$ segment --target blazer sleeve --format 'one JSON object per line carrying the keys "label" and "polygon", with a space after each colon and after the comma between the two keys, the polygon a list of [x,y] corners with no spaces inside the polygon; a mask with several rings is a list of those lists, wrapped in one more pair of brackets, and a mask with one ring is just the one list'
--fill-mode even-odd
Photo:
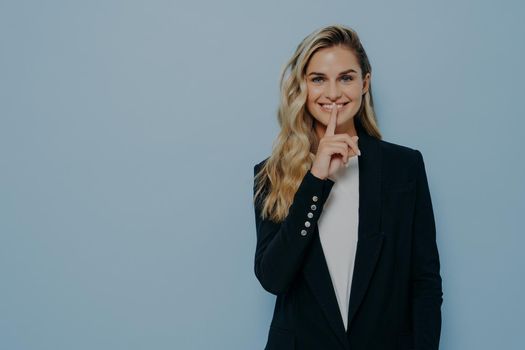
{"label": "blazer sleeve", "polygon": [[[261,219],[261,201],[257,201],[254,206],[257,238],[254,269],[257,278],[264,289],[269,292],[276,295],[286,293],[300,270],[307,248],[312,241],[317,223],[323,209],[324,204],[332,187],[334,182],[328,178],[324,180],[314,176],[309,169],[304,176],[295,194],[287,216],[282,222],[278,223],[268,219]],[[254,165],[254,177],[259,170],[261,163]],[[254,180],[254,195],[256,189]]]}
{"label": "blazer sleeve", "polygon": [[441,328],[441,307],[443,299],[442,284],[440,273],[440,263],[436,239],[436,231],[432,205],[423,157],[420,151],[416,150],[416,194],[413,227],[412,276],[412,304],[415,350],[438,350]]}

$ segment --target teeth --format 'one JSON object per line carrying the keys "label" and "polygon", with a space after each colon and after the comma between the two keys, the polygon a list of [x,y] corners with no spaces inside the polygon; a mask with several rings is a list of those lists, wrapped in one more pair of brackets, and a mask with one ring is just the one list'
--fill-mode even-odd
{"label": "teeth", "polygon": [[[330,109],[330,110],[332,109],[332,105],[330,104],[323,104],[322,107],[326,109]],[[342,108],[343,106],[343,104],[337,104],[337,108]]]}

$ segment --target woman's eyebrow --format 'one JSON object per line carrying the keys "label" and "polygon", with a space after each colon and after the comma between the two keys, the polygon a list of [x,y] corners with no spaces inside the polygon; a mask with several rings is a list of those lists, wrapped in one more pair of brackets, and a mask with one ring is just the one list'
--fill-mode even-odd
{"label": "woman's eyebrow", "polygon": [[[358,72],[353,69],[350,69],[346,70],[338,74],[340,75],[352,72],[355,73],[356,73]],[[316,75],[325,76],[325,74],[323,73],[316,72],[312,72],[308,74],[308,76],[312,75]]]}

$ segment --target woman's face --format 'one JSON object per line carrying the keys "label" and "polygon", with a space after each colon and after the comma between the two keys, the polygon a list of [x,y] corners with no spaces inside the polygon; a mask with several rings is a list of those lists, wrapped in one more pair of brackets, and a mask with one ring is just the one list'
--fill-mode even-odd
{"label": "woman's face", "polygon": [[320,49],[312,56],[306,70],[307,92],[307,109],[316,121],[315,126],[318,136],[322,137],[329,121],[331,110],[323,107],[323,104],[330,105],[333,101],[344,106],[338,106],[336,133],[347,133],[352,136],[356,135],[353,119],[360,107],[363,96],[368,90],[370,78],[370,72],[362,80],[360,67],[356,56],[349,48],[339,46]]}

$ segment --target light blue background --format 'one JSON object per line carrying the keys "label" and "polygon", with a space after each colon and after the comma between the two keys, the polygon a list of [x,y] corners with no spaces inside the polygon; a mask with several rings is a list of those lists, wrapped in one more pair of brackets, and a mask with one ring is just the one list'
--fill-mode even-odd
{"label": "light blue background", "polygon": [[264,291],[254,276],[255,227],[252,203],[253,165],[268,156],[277,131],[278,72],[302,38],[318,27],[339,22],[357,29],[373,66],[372,80],[380,127],[386,140],[419,149],[424,157],[435,210],[444,289],[442,349],[522,349],[525,319],[523,255],[525,240],[521,223],[525,208],[523,137],[524,127],[525,33],[523,1],[206,1],[0,1],[0,349],[263,349],[276,297]]}

